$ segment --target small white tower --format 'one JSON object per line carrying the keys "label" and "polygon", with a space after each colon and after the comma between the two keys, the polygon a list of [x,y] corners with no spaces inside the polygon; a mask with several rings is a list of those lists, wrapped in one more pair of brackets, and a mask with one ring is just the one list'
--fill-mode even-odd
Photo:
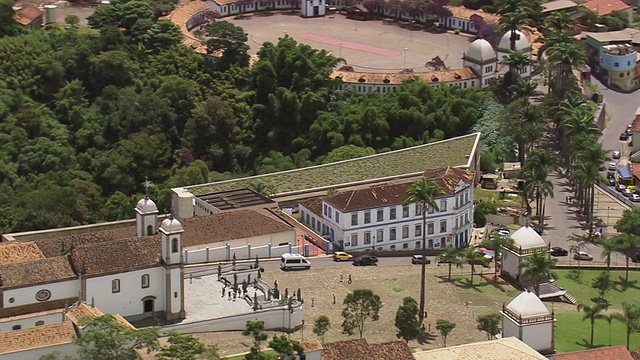
{"label": "small white tower", "polygon": [[463,56],[463,66],[471,68],[474,73],[479,77],[481,87],[487,87],[491,78],[495,78],[498,70],[498,61],[496,53],[491,44],[486,39],[477,39],[471,43],[465,54]]}
{"label": "small white tower", "polygon": [[165,317],[168,322],[175,322],[181,320],[185,317],[184,304],[184,293],[182,257],[182,235],[184,231],[180,222],[171,216],[162,221],[160,228],[162,247],[162,257],[166,275],[165,306]]}
{"label": "small white tower", "polygon": [[143,199],[139,200],[137,204],[135,209],[136,213],[136,221],[137,235],[138,237],[154,235],[156,234],[157,219],[158,211],[156,204],[146,195]]}
{"label": "small white tower", "polygon": [[549,245],[545,243],[544,239],[532,228],[528,226],[523,226],[510,236],[514,240],[514,244],[502,249],[503,256],[501,274],[503,275],[507,275],[519,282],[520,282],[520,277],[525,270],[522,265],[530,255],[536,252],[542,251],[547,252],[549,249]]}
{"label": "small white tower", "polygon": [[529,346],[542,354],[549,354],[554,352],[554,316],[534,293],[525,291],[512,300],[506,307],[504,305],[501,312],[502,316],[502,338],[511,337],[516,337]]}
{"label": "small white tower", "polygon": [[[526,55],[530,60],[532,55],[532,48],[525,34],[517,29],[516,34],[515,50],[519,51]],[[497,51],[498,51],[498,58],[501,63],[511,52],[511,32],[507,31],[502,37],[499,43]],[[520,76],[524,77],[528,77],[531,75],[532,67],[531,65],[525,65],[520,71]]]}

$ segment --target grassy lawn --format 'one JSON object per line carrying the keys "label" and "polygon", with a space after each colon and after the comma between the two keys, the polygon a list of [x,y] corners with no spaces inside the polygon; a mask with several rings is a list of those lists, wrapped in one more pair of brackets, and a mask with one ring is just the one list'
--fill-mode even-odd
{"label": "grassy lawn", "polygon": [[[557,351],[564,352],[578,350],[583,350],[589,348],[590,334],[590,325],[589,320],[582,320],[583,313],[573,310],[556,312],[556,328],[555,339]],[[616,288],[606,295],[612,306],[603,314],[607,315],[621,311],[623,302],[636,302],[640,300],[640,272],[629,272],[629,283],[624,283],[624,271],[612,271],[612,277],[616,284]],[[598,296],[597,291],[591,287],[593,280],[602,271],[582,270],[579,280],[572,278],[570,270],[556,270],[558,285],[567,290],[582,303],[592,305],[591,299]],[[620,321],[613,320],[610,328],[608,322],[602,318],[595,321],[594,346],[626,345],[625,327]],[[631,350],[640,350],[640,334],[631,334]],[[611,341],[608,340],[611,335]]]}
{"label": "grassy lawn", "polygon": [[[274,351],[270,350],[266,350],[261,352],[266,355],[269,360],[273,359],[273,360],[277,359],[277,353]],[[243,360],[245,357],[245,355],[239,355],[237,356],[236,356],[224,358],[224,360]]]}

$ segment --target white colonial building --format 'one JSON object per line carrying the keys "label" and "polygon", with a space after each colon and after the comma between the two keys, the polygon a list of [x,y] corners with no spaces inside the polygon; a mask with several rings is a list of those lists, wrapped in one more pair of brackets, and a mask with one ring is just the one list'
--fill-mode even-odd
{"label": "white colonial building", "polygon": [[422,228],[422,207],[418,204],[403,205],[410,183],[389,184],[347,191],[335,195],[310,200],[300,204],[300,218],[303,223],[332,242],[335,247],[351,250],[408,250],[421,249],[423,233],[426,230],[427,248],[443,248],[449,245],[462,248],[468,244],[472,229],[473,207],[474,172],[449,167],[447,168],[429,169],[424,172],[424,177],[437,183],[444,190],[444,195],[437,197],[438,210],[428,209],[426,229]]}
{"label": "white colonial building", "polygon": [[532,292],[525,291],[512,300],[501,312],[502,316],[502,338],[515,337],[542,354],[549,354],[554,352],[554,325],[555,319],[553,313],[549,311],[540,299]]}

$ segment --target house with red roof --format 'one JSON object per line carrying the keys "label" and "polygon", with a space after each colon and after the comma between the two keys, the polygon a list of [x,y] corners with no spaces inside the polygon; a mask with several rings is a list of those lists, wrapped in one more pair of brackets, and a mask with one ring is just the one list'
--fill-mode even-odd
{"label": "house with red roof", "polygon": [[629,21],[631,21],[633,14],[633,8],[621,0],[591,0],[581,5],[595,12],[600,16],[610,15],[614,12],[624,12],[628,17]]}
{"label": "house with red roof", "polygon": [[38,29],[42,27],[43,23],[43,16],[44,12],[36,7],[32,5],[26,5],[16,10],[15,9],[14,19],[23,26],[30,29]]}

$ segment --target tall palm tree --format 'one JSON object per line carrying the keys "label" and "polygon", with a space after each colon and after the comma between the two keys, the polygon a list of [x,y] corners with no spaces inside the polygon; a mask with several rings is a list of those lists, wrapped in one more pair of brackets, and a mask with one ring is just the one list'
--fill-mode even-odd
{"label": "tall palm tree", "polygon": [[462,262],[460,258],[460,251],[454,247],[450,245],[445,250],[439,257],[439,262],[443,262],[448,264],[448,281],[451,281],[451,273],[452,267],[454,264],[457,268],[462,267]]}
{"label": "tall palm tree", "polygon": [[552,270],[557,262],[557,259],[551,259],[546,251],[539,251],[534,253],[530,256],[519,266],[525,270],[522,273],[521,278],[532,280],[535,294],[539,297],[540,285],[542,280],[556,277],[556,274]]}
{"label": "tall palm tree", "polygon": [[[529,65],[533,65],[533,60],[529,56],[523,52],[519,50],[512,50],[502,61],[501,63],[508,66],[509,68],[503,80],[504,82],[503,86],[511,92],[513,90],[512,87],[522,78],[520,75],[520,70]],[[513,96],[511,93],[511,97]]]}
{"label": "tall palm tree", "polygon": [[544,23],[547,27],[559,31],[563,31],[571,29],[577,22],[568,12],[560,11],[554,11],[551,15],[544,19]]}
{"label": "tall palm tree", "polygon": [[640,239],[637,235],[626,233],[622,233],[613,237],[614,246],[616,250],[615,251],[624,255],[626,260],[625,282],[628,282],[629,268],[629,264],[630,258],[640,247]]}
{"label": "tall palm tree", "polygon": [[630,337],[631,333],[635,332],[640,331],[640,306],[636,303],[632,303],[622,302],[623,314],[618,313],[613,316],[625,325],[626,331],[626,346],[629,351],[630,347]]}
{"label": "tall palm tree", "polygon": [[610,270],[611,258],[612,254],[616,251],[616,242],[612,238],[602,237],[596,240],[596,244],[600,246],[602,251],[601,250],[601,254],[606,260],[607,272],[611,271]]}
{"label": "tall palm tree", "polygon": [[557,168],[557,159],[554,153],[548,149],[537,149],[532,151],[527,162],[524,167],[523,171],[525,196],[535,198],[536,202],[536,213],[539,217],[539,223],[542,227],[544,223],[544,208],[545,198],[549,196],[553,197],[553,183],[548,178],[551,172]]}
{"label": "tall palm tree", "polygon": [[531,19],[529,14],[524,11],[520,9],[516,9],[515,11],[509,12],[502,15],[499,21],[501,25],[501,29],[503,33],[510,32],[510,49],[512,52],[516,50],[516,44],[518,35],[517,32],[519,29],[526,25],[533,25],[533,21]]}
{"label": "tall palm tree", "polygon": [[586,55],[584,47],[577,40],[573,39],[571,41],[557,44],[556,46],[547,49],[548,61],[551,71],[549,81],[551,85],[551,91],[561,93],[575,88],[577,83],[573,74],[574,70],[580,70],[582,66],[586,63]]}
{"label": "tall palm tree", "polygon": [[473,280],[475,273],[475,265],[481,265],[485,266],[488,262],[481,252],[474,248],[467,248],[463,250],[462,254],[467,261],[471,267],[471,271],[470,284],[473,285]]}
{"label": "tall palm tree", "polygon": [[[421,206],[422,218],[422,244],[421,248],[423,257],[426,258],[426,235],[427,231],[426,226],[426,216],[430,207],[438,212],[439,209],[435,199],[437,197],[444,194],[443,189],[436,183],[432,181],[427,181],[424,177],[412,183],[407,190],[407,197],[403,203],[405,206],[409,204],[418,204]],[[419,323],[422,324],[424,319],[425,303],[426,262],[423,261],[421,265],[420,304]]]}
{"label": "tall palm tree", "polygon": [[582,303],[577,305],[577,310],[584,312],[583,321],[589,319],[591,327],[590,340],[590,344],[593,348],[594,336],[595,320],[598,319],[603,318],[602,312],[608,308],[608,303],[598,302],[591,306]]}
{"label": "tall palm tree", "polygon": [[533,147],[533,143],[541,137],[531,139],[531,132],[537,134],[541,134],[541,129],[544,119],[537,106],[533,105],[526,99],[522,99],[517,101],[513,101],[508,108],[510,113],[509,122],[510,127],[518,148],[518,161],[525,167],[526,156],[528,155],[527,150]]}
{"label": "tall palm tree", "polygon": [[[501,258],[500,262],[502,263],[506,254],[505,252],[502,252],[502,248],[514,244],[514,239],[509,237],[505,237],[501,235],[497,232],[490,232],[488,238],[487,242],[491,249],[494,249],[495,253],[494,260],[494,278],[497,279],[497,273],[498,265],[497,267],[498,258]],[[499,254],[503,254],[500,257]]]}

